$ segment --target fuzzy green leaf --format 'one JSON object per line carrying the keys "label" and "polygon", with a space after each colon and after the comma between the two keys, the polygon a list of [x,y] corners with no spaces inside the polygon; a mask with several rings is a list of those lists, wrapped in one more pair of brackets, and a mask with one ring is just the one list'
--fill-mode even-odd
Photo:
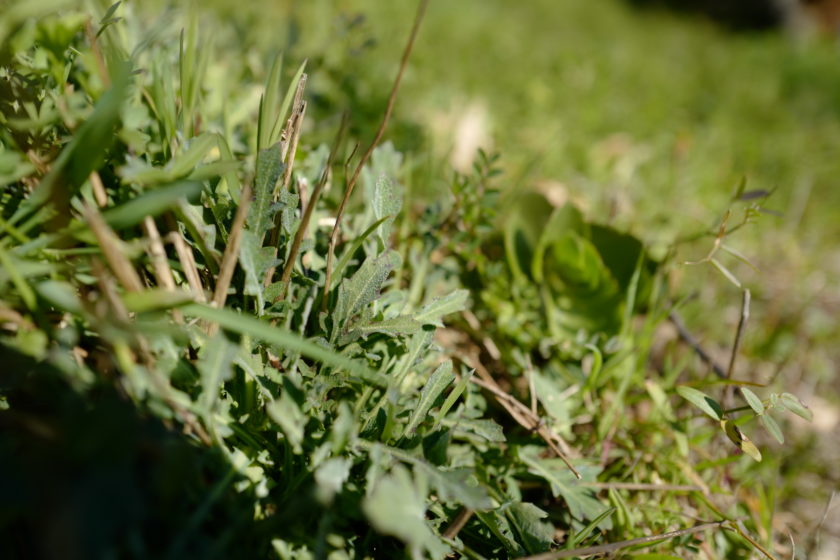
{"label": "fuzzy green leaf", "polygon": [[398,464],[390,473],[381,478],[371,492],[362,502],[362,509],[374,528],[381,533],[399,538],[410,547],[415,557],[422,551],[427,551],[432,558],[443,558],[449,553],[449,549],[432,531],[425,519],[426,505],[425,496],[418,494],[417,488],[408,470]]}
{"label": "fuzzy green leaf", "polygon": [[813,413],[793,394],[787,392],[780,394],[779,402],[788,410],[801,417],[809,422],[813,420]]}
{"label": "fuzzy green leaf", "polygon": [[438,366],[432,374],[421,392],[420,398],[414,410],[406,427],[406,434],[413,434],[421,422],[426,418],[427,414],[437,399],[450,384],[455,380],[455,376],[452,370],[452,363],[448,361]]}
{"label": "fuzzy green leaf", "polygon": [[461,311],[466,308],[466,304],[469,297],[469,291],[461,289],[453,292],[447,295],[433,300],[422,307],[413,317],[422,324],[431,324],[439,327],[443,327],[442,318],[447,315]]}
{"label": "fuzzy green leaf", "polygon": [[764,406],[761,400],[754,392],[749,389],[745,387],[741,387],[740,390],[748,404],[754,411],[758,415],[762,415],[764,412]]}

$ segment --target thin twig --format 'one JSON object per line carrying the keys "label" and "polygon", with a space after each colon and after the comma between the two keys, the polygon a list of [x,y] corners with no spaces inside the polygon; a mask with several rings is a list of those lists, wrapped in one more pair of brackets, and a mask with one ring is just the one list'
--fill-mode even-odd
{"label": "thin twig", "polygon": [[84,205],[83,214],[99,244],[107,264],[126,291],[138,292],[143,290],[143,285],[137,272],[126,255],[123,244],[107,224],[97,209],[89,205]]}
{"label": "thin twig", "polygon": [[[490,376],[488,380],[489,373],[483,375],[481,370],[484,369],[476,359],[472,365],[484,379],[479,379],[474,376],[470,378],[470,381],[491,392],[499,403],[510,415],[515,421],[525,428],[536,432],[579,480],[583,478],[567,457],[569,449],[564,440],[545,425],[538,416],[532,414],[530,409],[511,395],[503,391]],[[560,445],[566,446],[566,451],[561,449]]]}
{"label": "thin twig", "polygon": [[711,529],[721,528],[731,524],[728,520],[714,522],[708,522],[683,529],[655,535],[633,539],[602,545],[573,549],[553,551],[520,558],[520,560],[551,560],[581,556],[589,556],[597,554],[605,554],[615,552],[622,549],[634,546],[650,544],[654,544],[659,541],[696,533]]}
{"label": "thin twig", "polygon": [[608,489],[639,491],[690,491],[705,492],[702,487],[695,485],[683,485],[644,483],[605,482],[580,482],[579,485],[592,488],[601,489]]}
{"label": "thin twig", "polygon": [[[749,316],[749,311],[751,299],[751,293],[749,289],[744,289],[742,299],[741,311],[728,366],[726,373],[726,379],[731,379],[733,374],[736,360],[740,349],[742,338]],[[735,387],[729,384],[724,391],[724,396],[723,400],[724,404],[728,408],[732,406],[732,395]]]}
{"label": "thin twig", "polygon": [[751,299],[751,294],[749,289],[745,289],[743,292],[742,305],[741,312],[731,353],[729,364],[726,373],[726,378],[731,379],[735,363],[740,347],[744,330],[749,317],[749,311]]}
{"label": "thin twig", "polygon": [[[242,236],[251,203],[252,189],[250,184],[245,184],[240,194],[239,206],[235,215],[228,238],[228,242],[223,255],[211,303],[218,308],[224,307],[228,292],[238,259]],[[201,325],[209,337],[214,336],[218,330],[219,326],[217,322],[205,322]]]}
{"label": "thin twig", "polygon": [[108,204],[107,194],[105,190],[104,185],[98,172],[93,171],[89,177],[89,180],[91,184],[93,193],[97,203],[100,208],[104,207]]}
{"label": "thin twig", "polygon": [[724,379],[727,377],[726,372],[722,366],[716,362],[687,328],[677,312],[674,310],[669,313],[668,318],[676,328],[681,339],[692,348],[701,360],[708,365],[719,378]]}
{"label": "thin twig", "polygon": [[362,170],[371,156],[374,150],[383,136],[394,107],[397,94],[421,24],[428,4],[428,0],[420,0],[414,22],[401,60],[399,69],[389,96],[385,112],[375,137],[361,158],[347,186],[336,215],[336,220],[330,238],[326,268],[326,281],[324,287],[324,296],[323,301],[327,301],[330,287],[335,248],[337,243],[341,222],[348,203]]}
{"label": "thin twig", "polygon": [[[168,291],[172,292],[176,290],[176,286],[173,278],[172,271],[169,265],[161,237],[154,220],[151,216],[146,216],[143,221],[143,228],[149,240],[148,253],[154,269],[155,277],[159,285]],[[173,317],[177,323],[183,322],[183,316],[179,310],[173,309]]]}
{"label": "thin twig", "polygon": [[[251,202],[251,185],[246,185],[242,190],[240,197],[240,203],[234,218],[218,275],[212,302],[215,307],[220,308],[224,306],[238,257],[241,239]],[[217,323],[211,323],[217,327]]]}
{"label": "thin twig", "polygon": [[441,536],[446,539],[454,539],[457,535],[470,519],[474,513],[473,509],[462,507],[456,516],[444,531]]}
{"label": "thin twig", "polygon": [[[276,202],[280,192],[287,190],[292,174],[300,133],[305,115],[307,104],[302,98],[307,80],[307,74],[303,73],[301,77],[294,96],[292,113],[281,136],[287,140],[284,144],[283,160],[285,165],[283,178],[279,190],[273,194]],[[282,228],[282,213],[278,212],[275,216],[274,223],[269,236],[268,246],[273,248],[273,255],[276,259]],[[272,265],[266,272],[264,278],[264,286],[268,286],[273,279],[276,267]]]}
{"label": "thin twig", "polygon": [[175,248],[183,271],[194,297],[197,302],[202,303],[206,302],[206,298],[201,280],[193,254],[183,237],[176,229],[169,233],[168,238]]}

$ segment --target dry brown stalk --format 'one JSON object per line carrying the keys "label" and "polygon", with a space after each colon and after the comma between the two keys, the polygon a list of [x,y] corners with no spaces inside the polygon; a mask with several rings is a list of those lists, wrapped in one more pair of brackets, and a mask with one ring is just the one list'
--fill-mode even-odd
{"label": "dry brown stalk", "polygon": [[347,125],[346,113],[343,118],[319,181],[315,186],[310,197],[300,223],[293,239],[289,254],[282,271],[280,292],[274,301],[282,301],[285,295],[303,238],[307,231],[310,220],[321,193],[329,178],[332,167]]}
{"label": "dry brown stalk", "polygon": [[[171,269],[168,262],[161,237],[153,218],[146,216],[143,221],[143,229],[149,239],[148,253],[154,269],[155,277],[159,285],[168,291],[176,291],[176,286]],[[178,323],[183,322],[183,316],[176,308],[173,312],[173,317]]]}
{"label": "dry brown stalk", "polygon": [[[252,190],[249,184],[242,188],[240,196],[240,203],[234,218],[225,251],[223,255],[212,301],[213,305],[218,308],[224,307],[227,296],[227,292],[231,282],[238,258],[242,235],[250,206]],[[207,331],[210,336],[219,328],[216,323],[209,323]]]}
{"label": "dry brown stalk", "polygon": [[579,479],[583,478],[571,463],[567,457],[572,454],[572,450],[562,438],[545,425],[539,417],[530,408],[502,389],[495,381],[493,377],[480,361],[475,352],[472,357],[462,355],[458,357],[471,367],[475,369],[481,379],[472,376],[469,380],[493,394],[497,401],[519,425],[527,429],[536,432],[575,475]]}
{"label": "dry brown stalk", "polygon": [[126,255],[123,244],[116,235],[106,223],[97,209],[89,205],[85,205],[83,211],[84,216],[99,244],[107,264],[120,283],[127,291],[136,292],[144,290],[141,279]]}
{"label": "dry brown stalk", "polygon": [[[292,175],[300,133],[304,119],[307,105],[306,101],[302,99],[307,79],[307,74],[303,73],[296,90],[292,106],[292,113],[288,120],[281,137],[288,140],[283,143],[282,157],[285,164],[284,173],[279,192],[275,192],[274,199],[277,200],[279,193],[287,189]],[[269,237],[268,246],[273,248],[273,253],[276,258],[281,232],[281,216],[279,212],[275,217],[274,223]],[[276,268],[272,266],[266,272],[264,278],[264,286],[268,286],[272,282]],[[301,208],[304,208],[303,196],[301,198]]]}
{"label": "dry brown stalk", "polygon": [[108,202],[107,195],[104,185],[98,172],[93,171],[89,178],[94,196],[99,207],[102,208],[106,206]]}
{"label": "dry brown stalk", "polygon": [[185,276],[192,292],[195,300],[201,303],[206,302],[204,290],[193,254],[186,242],[179,232],[175,231],[171,231],[168,237],[175,248]]}

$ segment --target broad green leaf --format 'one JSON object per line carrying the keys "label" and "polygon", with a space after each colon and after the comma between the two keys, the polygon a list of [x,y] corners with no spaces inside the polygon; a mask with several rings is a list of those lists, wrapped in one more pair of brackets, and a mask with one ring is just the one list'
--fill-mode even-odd
{"label": "broad green leaf", "polygon": [[762,414],[759,419],[770,434],[777,440],[779,444],[784,444],[784,437],[780,427],[776,421],[768,414]]}
{"label": "broad green leaf", "polygon": [[554,528],[552,524],[546,521],[548,514],[533,504],[524,502],[515,502],[507,508],[506,513],[517,533],[519,540],[530,555],[549,551],[554,543]]}
{"label": "broad green leaf", "polygon": [[240,250],[238,257],[245,275],[245,281],[243,291],[244,295],[252,296],[257,299],[257,314],[262,315],[265,304],[265,288],[263,282],[266,271],[272,266],[280,262],[275,256],[273,250],[269,247],[262,247],[261,242],[252,230],[245,230],[242,234]]}
{"label": "broad green leaf", "polygon": [[379,373],[371,370],[366,366],[339,353],[307,340],[296,334],[274,326],[264,321],[238,313],[229,309],[218,309],[202,304],[192,303],[181,309],[184,314],[217,323],[224,329],[254,337],[278,346],[292,352],[297,352],[309,358],[323,362],[340,370],[344,370],[361,380],[383,387],[388,385],[387,380]]}
{"label": "broad green leaf", "polygon": [[420,423],[426,418],[429,411],[437,399],[450,384],[455,380],[455,376],[452,370],[452,365],[451,361],[446,361],[436,368],[425,385],[421,393],[420,398],[411,416],[405,431],[406,434],[413,434]]}
{"label": "broad green leaf", "polygon": [[787,409],[797,415],[810,422],[813,418],[813,413],[793,394],[787,392],[780,394],[779,402]]}
{"label": "broad green leaf", "polygon": [[458,503],[475,510],[483,510],[492,507],[493,503],[486,491],[472,474],[472,470],[464,467],[451,469],[442,469],[419,457],[410,454],[400,449],[380,444],[372,444],[364,442],[365,446],[372,449],[371,454],[386,454],[398,460],[413,466],[416,473],[422,475],[436,492],[441,500],[450,503]]}
{"label": "broad green leaf", "polygon": [[740,387],[741,392],[748,404],[754,411],[758,415],[764,414],[764,406],[760,398],[752,391],[746,387]]}
{"label": "broad green leaf", "polygon": [[307,418],[301,410],[299,406],[291,397],[287,391],[283,391],[279,399],[274,400],[266,405],[266,411],[270,417],[281,429],[292,447],[294,453],[298,454],[302,453],[302,445],[304,438],[304,427],[306,424]]}
{"label": "broad green leaf", "polygon": [[705,413],[716,420],[721,420],[723,417],[722,409],[719,403],[710,397],[698,390],[687,386],[678,386],[676,390],[678,394],[699,408]]}
{"label": "broad green leaf", "polygon": [[50,280],[36,284],[35,289],[40,296],[59,309],[80,315],[84,310],[79,299],[76,288],[67,282]]}
{"label": "broad green leaf", "polygon": [[222,389],[222,383],[232,377],[232,363],[238,351],[238,347],[229,342],[223,334],[218,334],[211,339],[205,342],[200,351],[196,367],[200,375],[202,391],[197,403],[201,414],[207,423],[212,422],[212,415],[214,406]]}
{"label": "broad green leaf", "polygon": [[425,550],[432,558],[444,558],[449,552],[449,548],[434,533],[425,520],[426,504],[426,496],[419,495],[408,469],[398,464],[391,472],[380,479],[371,492],[362,502],[362,509],[374,528],[380,533],[396,537],[406,543],[412,551],[412,556],[417,556]]}
{"label": "broad green leaf", "polygon": [[461,289],[453,292],[445,296],[437,298],[423,306],[413,317],[421,324],[431,324],[439,327],[443,327],[442,318],[447,315],[461,311],[466,308],[466,303],[469,297],[469,291]]}
{"label": "broad green leaf", "polygon": [[478,510],[491,508],[493,503],[488,494],[473,475],[472,469],[464,467],[447,470],[438,468],[428,463],[424,463],[422,468],[427,475],[431,486],[438,495],[439,499],[444,502],[462,505],[471,509]]}

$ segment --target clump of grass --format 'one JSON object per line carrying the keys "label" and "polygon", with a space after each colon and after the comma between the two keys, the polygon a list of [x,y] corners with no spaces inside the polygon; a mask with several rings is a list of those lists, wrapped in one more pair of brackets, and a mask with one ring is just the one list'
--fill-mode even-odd
{"label": "clump of grass", "polygon": [[[709,393],[679,382],[684,366],[671,363],[658,379],[648,376],[654,333],[673,308],[665,284],[666,267],[632,236],[590,221],[573,205],[555,208],[539,195],[518,196],[498,229],[497,157],[481,153],[472,173],[454,176],[446,200],[421,212],[407,204],[407,162],[382,139],[426,2],[421,6],[378,132],[350,174],[354,149],[341,124],[331,147],[307,144],[307,66],[302,62],[287,76],[280,56],[255,73],[242,64],[252,48],[211,18],[175,9],[153,24],[120,3],[95,13],[69,6],[49,16],[21,1],[2,16],[4,96],[0,164],[4,184],[0,247],[0,348],[9,372],[3,377],[1,422],[13,428],[0,447],[11,491],[2,496],[3,545],[12,557],[37,549],[42,556],[204,556],[249,553],[283,558],[575,556],[651,544],[638,527],[660,534],[670,551],[693,554],[703,542],[697,535],[717,530],[716,549],[733,557],[770,541],[766,512],[744,500],[724,506],[715,494],[728,491],[721,465],[735,460],[711,445],[724,433],[743,449],[748,439],[737,425],[757,417],[777,436],[769,410],[809,414],[794,396],[740,392],[752,413],[723,409]],[[676,396],[689,400],[718,423],[697,420]],[[361,184],[365,204],[354,208],[349,195]],[[346,184],[338,205],[321,194]],[[686,516],[711,520],[695,528]]]}

